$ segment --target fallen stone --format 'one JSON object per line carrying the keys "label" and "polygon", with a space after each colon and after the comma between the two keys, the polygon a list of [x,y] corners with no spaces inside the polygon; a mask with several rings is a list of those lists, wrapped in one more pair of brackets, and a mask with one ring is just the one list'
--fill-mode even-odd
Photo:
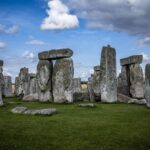
{"label": "fallen stone", "polygon": [[17,113],[20,114],[25,112],[27,109],[27,107],[19,106],[14,108],[10,111],[13,113]]}
{"label": "fallen stone", "polygon": [[71,49],[67,48],[65,49],[54,49],[49,51],[45,51],[40,53],[39,54],[38,56],[40,60],[52,60],[65,58],[69,58],[73,55],[73,51]]}
{"label": "fallen stone", "polygon": [[80,107],[93,107],[91,108],[95,107],[95,104],[94,104],[88,103],[90,104],[79,104]]}
{"label": "fallen stone", "polygon": [[49,116],[55,114],[57,112],[55,108],[49,108],[45,109],[29,109],[24,112],[24,114],[35,115],[48,115]]}
{"label": "fallen stone", "polygon": [[101,97],[101,101],[104,102],[110,103],[118,101],[117,100],[117,84],[116,67],[116,51],[113,47],[112,49],[109,45],[107,47],[103,47],[101,55],[100,73],[100,89]]}
{"label": "fallen stone", "polygon": [[13,108],[11,111],[11,112],[17,114],[15,113],[19,114],[23,114],[36,115],[48,115],[49,116],[56,113],[57,112],[55,108],[40,109],[27,109],[27,107],[20,106]]}
{"label": "fallen stone", "polygon": [[120,60],[121,66],[135,64],[141,64],[143,60],[143,55],[134,55],[126,58],[124,58]]}
{"label": "fallen stone", "polygon": [[137,99],[130,99],[128,102],[128,104],[134,104],[145,105],[146,103],[146,99],[139,100]]}
{"label": "fallen stone", "polygon": [[38,101],[39,99],[38,93],[33,93],[35,94],[31,94],[23,97],[23,101]]}
{"label": "fallen stone", "polygon": [[117,96],[117,101],[123,103],[128,103],[128,102],[131,98],[127,96],[120,93],[118,93]]}

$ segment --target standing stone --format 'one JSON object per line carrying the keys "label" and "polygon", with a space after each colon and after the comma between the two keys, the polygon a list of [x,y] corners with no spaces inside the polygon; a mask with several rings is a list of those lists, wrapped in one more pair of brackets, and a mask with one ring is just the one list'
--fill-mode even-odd
{"label": "standing stone", "polygon": [[20,69],[19,78],[19,87],[18,91],[19,89],[19,93],[20,95],[23,91],[24,96],[28,95],[29,91],[28,87],[29,83],[29,73],[28,68],[24,68],[26,67]]}
{"label": "standing stone", "polygon": [[147,106],[148,107],[150,107],[150,64],[147,64],[145,70],[145,86],[146,84],[145,91],[145,95]]}
{"label": "standing stone", "polygon": [[52,101],[53,101],[52,92],[52,69],[53,65],[52,61],[44,60],[40,60],[37,66],[37,79],[38,89],[39,89],[38,91],[39,101],[43,102]]}
{"label": "standing stone", "polygon": [[130,96],[130,89],[129,78],[130,78],[128,66],[122,66],[121,70],[121,74],[120,72],[117,82],[117,89],[118,93],[120,93],[127,96]]}
{"label": "standing stone", "polygon": [[4,85],[4,81],[3,72],[3,62],[4,61],[0,60],[0,106],[3,106],[2,93],[2,89]]}
{"label": "standing stone", "polygon": [[16,77],[15,80],[15,95],[18,96],[19,96],[19,77]]}
{"label": "standing stone", "polygon": [[107,103],[116,102],[117,100],[117,88],[116,71],[116,53],[115,49],[110,47],[111,46],[106,46],[108,47],[103,47],[101,56],[101,60],[100,69],[101,69],[100,74],[100,83],[101,87],[100,85],[101,101],[104,102],[109,102]]}
{"label": "standing stone", "polygon": [[74,78],[73,81],[73,92],[76,93],[81,92],[81,78]]}
{"label": "standing stone", "polygon": [[28,101],[33,101],[38,100],[38,87],[37,82],[36,75],[32,73],[30,73],[29,76],[30,80],[29,78],[30,82],[29,80],[29,88],[28,86],[29,90],[29,94],[23,98],[23,100]]}
{"label": "standing stone", "polygon": [[73,102],[73,77],[74,73],[73,60],[70,58],[63,58],[65,59],[60,59],[56,60],[54,67],[53,74],[53,92],[54,102],[60,103],[69,102]]}
{"label": "standing stone", "polygon": [[131,86],[130,87],[130,91],[131,95],[133,98],[142,99],[144,98],[144,83],[143,72],[142,67],[138,64],[132,64],[130,67],[130,82]]}
{"label": "standing stone", "polygon": [[89,97],[90,101],[95,101],[95,98],[93,88],[93,83],[92,85],[93,81],[93,77],[89,77],[91,78],[88,78],[88,89]]}
{"label": "standing stone", "polygon": [[92,85],[94,93],[95,99],[96,101],[100,101],[101,97],[100,99],[100,66],[95,66],[94,69],[94,71],[92,83],[94,85]]}
{"label": "standing stone", "polygon": [[7,97],[11,97],[12,95],[12,81],[11,76],[4,76],[4,82],[3,95]]}

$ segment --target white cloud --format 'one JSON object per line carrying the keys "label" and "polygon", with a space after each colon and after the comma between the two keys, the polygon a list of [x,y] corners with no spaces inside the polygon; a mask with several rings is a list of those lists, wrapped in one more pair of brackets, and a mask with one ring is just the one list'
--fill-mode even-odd
{"label": "white cloud", "polygon": [[6,44],[4,42],[0,42],[0,49],[2,49],[6,47]]}
{"label": "white cloud", "polygon": [[8,70],[9,69],[4,67],[3,70],[3,75],[6,76],[13,76],[12,73]]}
{"label": "white cloud", "polygon": [[26,43],[26,44],[33,45],[45,45],[45,42],[41,41],[42,40],[33,39],[27,42]]}
{"label": "white cloud", "polygon": [[150,61],[150,56],[146,55],[148,54],[142,53],[140,54],[143,55],[143,61]]}
{"label": "white cloud", "polygon": [[140,46],[149,45],[150,43],[150,37],[146,37],[144,38],[139,40],[138,43]]}
{"label": "white cloud", "polygon": [[22,56],[25,58],[32,59],[36,58],[35,57],[34,53],[29,51],[25,51]]}
{"label": "white cloud", "polygon": [[33,45],[45,45],[45,42],[41,40],[34,38],[31,34],[29,37],[30,40],[26,42],[26,44]]}
{"label": "white cloud", "polygon": [[49,1],[48,4],[49,9],[47,11],[48,17],[44,19],[43,24],[42,22],[41,29],[44,30],[50,30],[61,29],[65,29],[65,28],[67,29],[76,27],[80,24],[79,23],[77,16],[73,15],[69,13],[69,8],[59,0],[51,0],[53,1]]}
{"label": "white cloud", "polygon": [[10,27],[7,27],[1,24],[0,25],[0,32],[3,33],[9,34],[13,34],[19,31],[17,30],[19,29],[18,26],[14,25]]}

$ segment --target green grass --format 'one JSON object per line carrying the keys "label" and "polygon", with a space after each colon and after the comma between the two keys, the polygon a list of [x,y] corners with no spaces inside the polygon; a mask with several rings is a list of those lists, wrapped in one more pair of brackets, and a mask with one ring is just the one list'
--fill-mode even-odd
{"label": "green grass", "polygon": [[[123,104],[106,104],[96,103],[96,108],[81,108],[76,105],[78,104],[57,104],[49,103],[27,102],[23,102],[19,101],[14,98],[5,99],[5,107],[0,108],[0,150],[150,150],[150,109],[148,109],[144,106],[133,105]],[[18,114],[13,114],[9,111],[14,107],[20,105],[26,106],[29,108],[49,108],[47,107],[57,108],[58,113],[50,117],[46,116],[33,116]]]}

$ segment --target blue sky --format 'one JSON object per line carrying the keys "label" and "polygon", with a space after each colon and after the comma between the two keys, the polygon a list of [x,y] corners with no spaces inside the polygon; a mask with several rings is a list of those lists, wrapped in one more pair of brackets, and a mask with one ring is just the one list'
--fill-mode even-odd
{"label": "blue sky", "polygon": [[79,0],[56,0],[51,1],[45,0],[0,0],[0,59],[4,60],[4,75],[11,75],[14,79],[18,74],[21,67],[28,67],[31,72],[36,72],[36,66],[38,62],[37,54],[42,51],[57,48],[71,48],[74,52],[73,61],[74,59],[75,73],[75,77],[82,77],[83,81],[88,78],[92,72],[92,68],[100,63],[100,55],[102,46],[109,44],[116,49],[117,55],[117,69],[119,73],[120,68],[119,59],[136,54],[144,54],[143,68],[146,63],[150,63],[150,25],[149,21],[150,17],[149,6],[150,8],[150,2],[147,0],[139,1],[141,0],[104,0],[106,1],[98,0]]}

